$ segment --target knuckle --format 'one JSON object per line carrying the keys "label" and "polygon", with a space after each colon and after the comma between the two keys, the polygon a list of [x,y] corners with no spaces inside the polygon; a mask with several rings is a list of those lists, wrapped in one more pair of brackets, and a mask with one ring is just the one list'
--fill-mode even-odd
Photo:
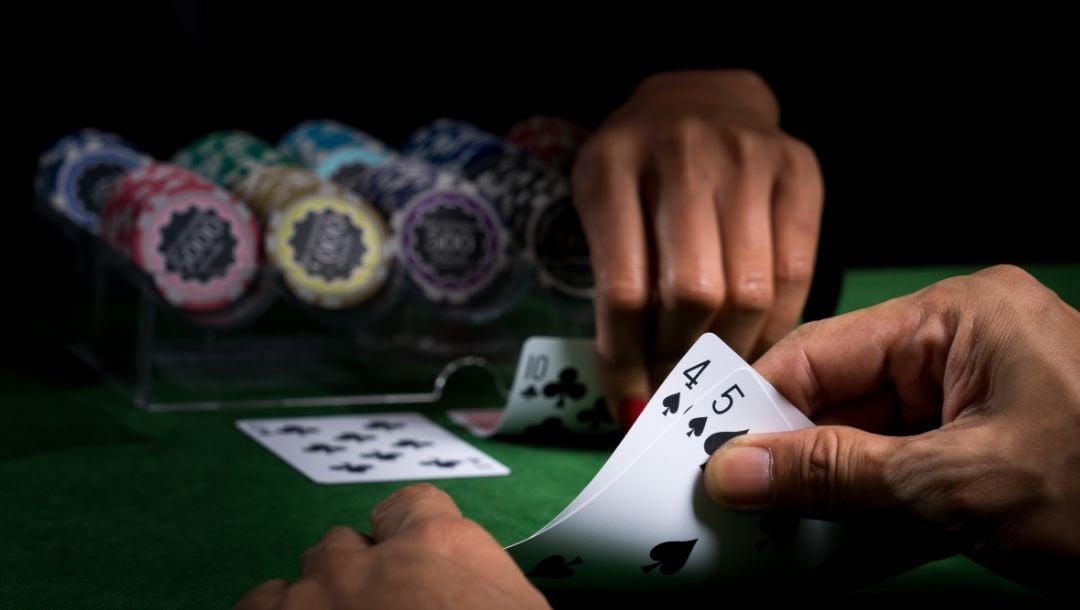
{"label": "knuckle", "polygon": [[776,281],[787,286],[801,286],[810,284],[814,270],[814,259],[812,254],[799,252],[780,256],[776,262]]}
{"label": "knuckle", "polygon": [[725,290],[722,282],[715,278],[702,274],[674,274],[669,277],[665,277],[660,286],[660,297],[664,308],[668,310],[710,313],[718,310],[723,306],[725,295]]}
{"label": "knuckle", "polygon": [[769,311],[774,301],[774,289],[772,283],[766,274],[760,273],[754,273],[746,276],[733,283],[730,288],[731,306],[737,313],[756,316],[763,315]]}
{"label": "knuckle", "polygon": [[719,132],[719,140],[728,151],[736,162],[746,165],[757,162],[758,158],[764,154],[765,144],[761,135],[758,131],[741,125],[727,124]]}
{"label": "knuckle", "polygon": [[645,309],[648,304],[649,294],[647,286],[642,282],[635,279],[613,278],[598,278],[598,284],[596,288],[596,298],[608,308],[617,311],[639,311]]}
{"label": "knuckle", "polygon": [[818,429],[808,442],[802,448],[801,473],[802,487],[799,500],[803,508],[820,513],[829,513],[837,504],[836,498],[838,473],[840,456],[841,440],[838,433],[833,428],[823,427]]}
{"label": "knuckle", "polygon": [[445,516],[438,516],[425,519],[415,524],[410,530],[409,535],[420,547],[435,551],[448,551],[456,541],[466,538],[474,531],[470,521],[459,517]]}
{"label": "knuckle", "polygon": [[681,116],[669,122],[657,132],[655,146],[661,157],[680,165],[689,165],[696,157],[696,153],[701,147],[703,136],[707,129],[706,123],[701,119],[695,116]]}

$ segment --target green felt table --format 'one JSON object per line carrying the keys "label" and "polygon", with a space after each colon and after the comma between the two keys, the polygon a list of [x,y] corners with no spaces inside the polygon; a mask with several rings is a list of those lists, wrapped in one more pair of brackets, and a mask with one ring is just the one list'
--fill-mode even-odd
{"label": "green felt table", "polygon": [[[359,408],[157,413],[140,412],[100,382],[61,383],[54,374],[3,371],[0,382],[0,608],[228,608],[253,585],[272,577],[296,578],[300,553],[336,523],[365,529],[370,508],[400,483],[318,486],[238,432],[232,424],[237,418],[362,412]],[[471,440],[475,445],[512,468],[512,476],[439,481],[466,513],[507,544],[532,534],[567,504],[602,465],[611,447],[567,448],[521,445],[499,440]],[[970,598],[985,607],[1038,606],[1048,602],[958,556],[852,591],[846,599],[860,605],[916,604],[930,600]],[[847,311],[911,292],[944,277],[972,271],[969,266],[883,270],[854,270],[846,274],[839,310]],[[1073,305],[1080,304],[1080,264],[1030,265],[1026,268]],[[445,408],[471,404],[468,378],[452,383],[440,404],[393,408],[424,411],[446,426]]]}

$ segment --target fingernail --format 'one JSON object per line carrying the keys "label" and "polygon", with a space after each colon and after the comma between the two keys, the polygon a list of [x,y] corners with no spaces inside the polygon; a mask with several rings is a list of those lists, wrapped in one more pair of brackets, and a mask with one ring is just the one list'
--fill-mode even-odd
{"label": "fingernail", "polygon": [[633,424],[643,411],[646,405],[646,401],[642,399],[628,399],[620,403],[617,410],[619,421],[625,431],[628,431]]}
{"label": "fingernail", "polygon": [[755,447],[735,447],[722,448],[710,457],[710,462],[719,462],[710,467],[719,470],[718,488],[713,490],[716,497],[721,503],[734,507],[764,506],[768,504],[772,498],[773,493],[771,453],[766,449]]}

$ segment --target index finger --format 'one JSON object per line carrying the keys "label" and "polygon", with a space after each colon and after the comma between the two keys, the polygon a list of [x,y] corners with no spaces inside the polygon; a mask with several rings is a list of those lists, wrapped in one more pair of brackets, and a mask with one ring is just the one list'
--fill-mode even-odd
{"label": "index finger", "polygon": [[806,324],[784,338],[763,355],[753,366],[783,395],[808,415],[815,415],[830,407],[857,404],[883,403],[882,391],[891,394],[908,413],[904,419],[920,419],[939,408],[941,401],[941,375],[952,334],[942,316],[930,313],[921,306],[914,294],[836,317]]}
{"label": "index finger", "polygon": [[[650,273],[648,245],[639,190],[636,152],[632,151],[633,142],[629,138],[602,133],[589,142],[579,156],[573,172],[574,199],[590,249],[596,286],[596,344],[599,374],[607,396],[615,409],[634,400],[644,401],[650,394],[646,348],[647,312],[650,300]],[[626,414],[615,413],[625,426]]]}

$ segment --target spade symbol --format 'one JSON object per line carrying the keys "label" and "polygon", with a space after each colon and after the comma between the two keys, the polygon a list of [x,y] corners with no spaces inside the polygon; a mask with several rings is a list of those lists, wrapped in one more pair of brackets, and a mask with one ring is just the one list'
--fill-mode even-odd
{"label": "spade symbol", "polygon": [[557,397],[555,406],[558,408],[564,407],[567,398],[576,400],[582,398],[586,392],[586,386],[578,381],[578,372],[573,367],[567,367],[560,372],[558,380],[546,384],[543,391],[544,395],[550,398]]}
{"label": "spade symbol", "polygon": [[402,454],[398,452],[389,452],[375,451],[373,452],[365,453],[360,455],[361,458],[376,459],[382,461],[394,460]]}
{"label": "spade symbol", "polygon": [[735,437],[747,434],[749,429],[738,431],[727,431],[717,432],[709,436],[704,443],[704,451],[710,455],[716,451],[721,446],[728,441]]}
{"label": "spade symbol", "polygon": [[527,399],[531,399],[536,397],[539,393],[534,385],[530,385],[522,392],[522,396],[523,396]]}
{"label": "spade symbol", "polygon": [[340,442],[345,441],[363,442],[375,439],[375,435],[356,433],[358,432],[345,432],[338,435],[335,439]]}
{"label": "spade symbol", "polygon": [[664,542],[654,546],[650,553],[650,558],[656,562],[641,567],[643,573],[648,573],[658,567],[661,574],[672,575],[680,571],[684,566],[698,539],[683,541],[674,541]]}
{"label": "spade symbol", "polygon": [[581,565],[585,562],[579,556],[568,562],[562,555],[552,555],[543,559],[531,570],[526,575],[535,578],[565,578],[575,575],[572,566]]}
{"label": "spade symbol", "polygon": [[662,404],[665,409],[662,415],[675,414],[678,412],[680,399],[680,393],[677,392],[671,395],[670,395],[663,399]]}
{"label": "spade symbol", "polygon": [[369,464],[365,464],[361,463],[357,464],[346,463],[334,465],[329,468],[332,470],[345,471],[351,473],[363,473],[374,467]]}
{"label": "spade symbol", "polygon": [[707,417],[702,416],[692,419],[689,423],[689,430],[687,433],[687,437],[695,436],[700,437],[707,422]]}

